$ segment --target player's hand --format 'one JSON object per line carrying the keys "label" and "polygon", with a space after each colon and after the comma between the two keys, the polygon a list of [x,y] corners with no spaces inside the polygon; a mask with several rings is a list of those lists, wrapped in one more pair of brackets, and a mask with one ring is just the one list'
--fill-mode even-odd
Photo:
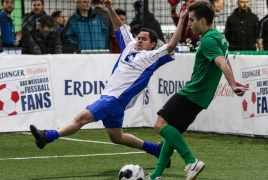
{"label": "player's hand", "polygon": [[238,86],[234,88],[233,87],[233,92],[238,96],[243,96],[244,95],[246,90],[248,90],[248,87],[243,85],[239,83],[236,83]]}
{"label": "player's hand", "polygon": [[103,5],[104,3],[107,8],[112,6],[111,5],[111,3],[112,5],[111,0],[101,0],[103,1]]}
{"label": "player's hand", "polygon": [[235,84],[237,87],[241,87],[248,88],[248,86],[247,85],[243,85],[238,82],[235,82]]}
{"label": "player's hand", "polygon": [[187,8],[188,7],[184,7],[181,11],[179,16],[181,21],[182,20],[183,20],[188,16],[189,12]]}

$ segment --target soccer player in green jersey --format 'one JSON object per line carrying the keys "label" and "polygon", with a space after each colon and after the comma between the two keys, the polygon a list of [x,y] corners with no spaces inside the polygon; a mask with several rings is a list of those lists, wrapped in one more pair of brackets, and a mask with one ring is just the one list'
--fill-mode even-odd
{"label": "soccer player in green jersey", "polygon": [[224,37],[216,30],[212,28],[213,19],[215,14],[213,6],[209,3],[205,1],[198,1],[188,6],[189,16],[189,25],[194,35],[202,35],[201,43],[196,53],[194,68],[190,81],[180,90],[168,100],[161,110],[158,111],[158,117],[154,127],[157,132],[164,138],[164,143],[155,169],[152,174],[146,177],[147,180],[161,180],[161,176],[165,168],[165,166],[175,150],[178,152],[185,162],[186,180],[194,180],[197,176],[205,167],[205,163],[196,159],[190,151],[181,134],[186,131],[188,127],[195,119],[199,112],[207,108],[213,99],[217,87],[223,73],[234,93],[239,96],[243,96],[247,87],[240,84],[235,81],[230,64],[227,58],[228,56],[228,44]]}

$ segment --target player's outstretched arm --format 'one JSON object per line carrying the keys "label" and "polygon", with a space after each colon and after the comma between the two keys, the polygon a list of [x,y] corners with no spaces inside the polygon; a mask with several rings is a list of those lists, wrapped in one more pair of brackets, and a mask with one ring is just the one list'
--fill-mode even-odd
{"label": "player's outstretched arm", "polygon": [[216,64],[222,71],[225,77],[232,89],[235,94],[239,96],[243,96],[245,92],[245,91],[249,88],[235,81],[232,70],[230,63],[226,61],[225,57],[223,56],[219,56],[215,58],[214,61]]}
{"label": "player's outstretched arm", "polygon": [[112,7],[111,2],[111,0],[103,0],[103,2],[109,11],[110,17],[111,20],[113,24],[114,30],[118,30],[123,24],[121,20]]}
{"label": "player's outstretched arm", "polygon": [[170,53],[174,50],[178,43],[181,37],[182,27],[183,27],[184,19],[188,16],[189,12],[188,12],[187,8],[186,8],[181,11],[180,16],[179,22],[175,31],[170,41],[167,46],[167,51]]}

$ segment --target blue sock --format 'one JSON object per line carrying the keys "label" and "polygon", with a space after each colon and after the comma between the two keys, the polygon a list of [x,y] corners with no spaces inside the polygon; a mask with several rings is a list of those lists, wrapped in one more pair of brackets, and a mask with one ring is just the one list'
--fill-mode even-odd
{"label": "blue sock", "polygon": [[144,141],[144,146],[143,144],[142,150],[143,150],[147,153],[148,153],[157,157],[159,157],[160,151],[157,145],[156,144]]}
{"label": "blue sock", "polygon": [[57,131],[55,130],[46,130],[45,135],[46,133],[46,137],[47,143],[50,143],[54,141],[54,140],[59,138],[59,135]]}

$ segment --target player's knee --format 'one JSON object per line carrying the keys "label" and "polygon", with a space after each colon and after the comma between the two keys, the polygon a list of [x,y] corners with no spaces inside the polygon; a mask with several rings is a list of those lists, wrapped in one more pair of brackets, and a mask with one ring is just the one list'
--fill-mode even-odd
{"label": "player's knee", "polygon": [[164,126],[168,124],[167,123],[160,115],[157,119],[156,123],[154,125],[154,129],[159,133]]}
{"label": "player's knee", "polygon": [[158,133],[159,133],[161,129],[160,128],[159,124],[155,123],[154,128]]}
{"label": "player's knee", "polygon": [[89,113],[86,111],[84,111],[82,112],[76,116],[75,120],[77,124],[79,124],[81,127],[88,123],[90,123],[92,118],[91,118]]}

